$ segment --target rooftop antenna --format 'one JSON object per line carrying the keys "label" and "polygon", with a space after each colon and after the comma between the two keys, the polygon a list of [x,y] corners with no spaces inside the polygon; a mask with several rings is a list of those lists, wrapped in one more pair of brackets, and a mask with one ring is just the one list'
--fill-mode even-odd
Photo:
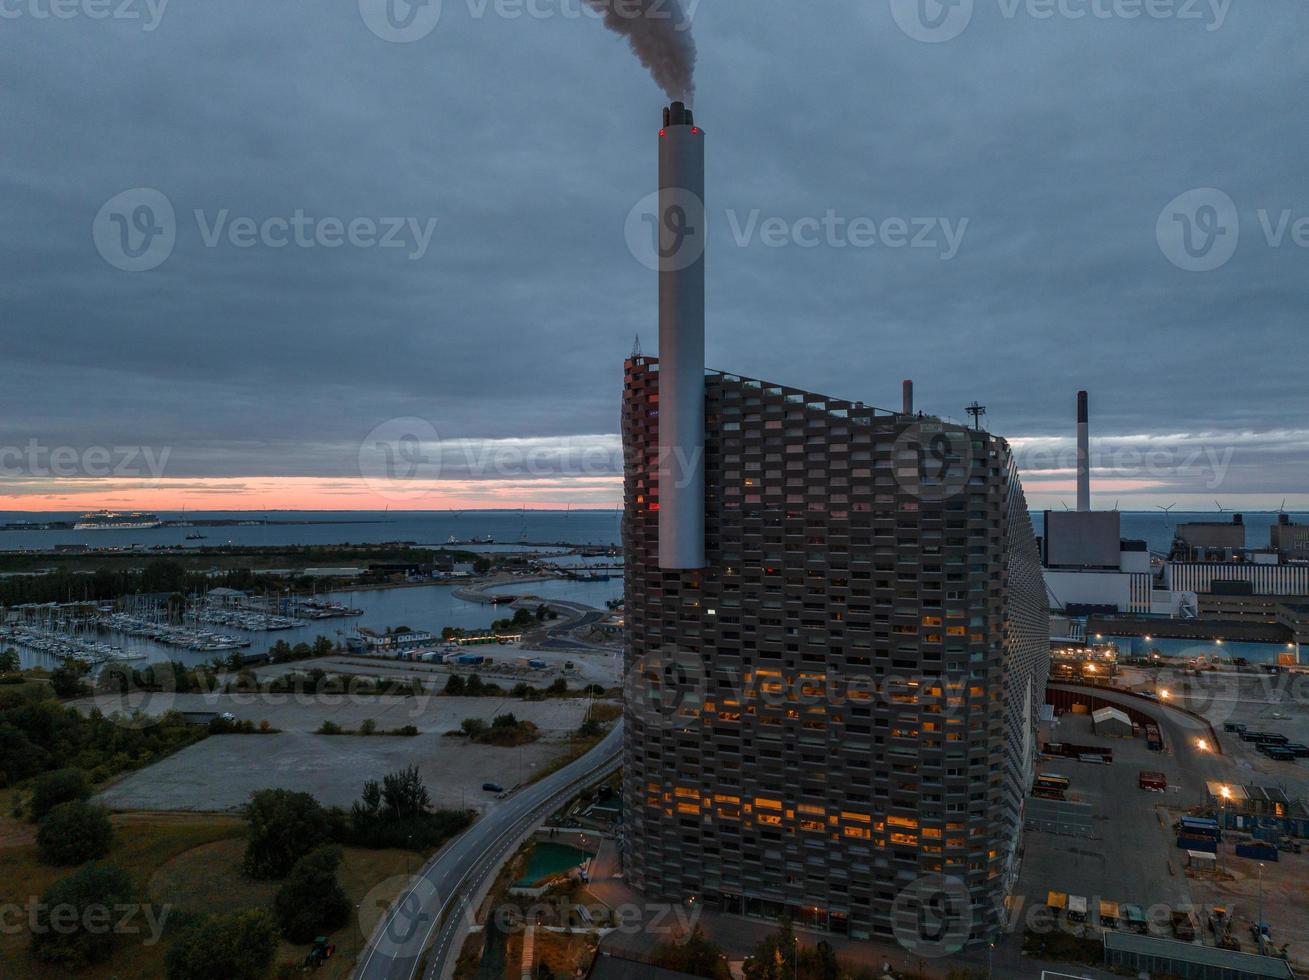
{"label": "rooftop antenna", "polygon": [[986,407],[981,405],[975,400],[971,405],[966,408],[966,412],[974,418],[974,427],[978,432],[981,428],[981,419],[986,415],[987,411]]}
{"label": "rooftop antenna", "polygon": [[639,337],[639,332],[635,336],[631,355],[631,359],[636,359],[643,356],[641,344]]}

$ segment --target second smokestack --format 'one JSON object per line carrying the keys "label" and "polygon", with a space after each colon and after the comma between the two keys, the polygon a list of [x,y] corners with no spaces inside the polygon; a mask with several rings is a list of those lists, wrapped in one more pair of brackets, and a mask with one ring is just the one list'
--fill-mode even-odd
{"label": "second smokestack", "polygon": [[1089,410],[1089,396],[1087,391],[1079,391],[1078,396],[1077,469],[1077,511],[1086,512],[1091,510],[1090,489]]}
{"label": "second smokestack", "polygon": [[903,383],[903,409],[902,414],[909,416],[914,415],[914,382],[906,379]]}

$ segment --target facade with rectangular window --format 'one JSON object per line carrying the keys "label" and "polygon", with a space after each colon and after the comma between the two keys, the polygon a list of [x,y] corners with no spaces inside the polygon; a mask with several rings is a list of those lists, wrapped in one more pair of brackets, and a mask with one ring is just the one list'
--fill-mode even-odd
{"label": "facade with rectangular window", "polygon": [[999,925],[1000,903],[1015,879],[1023,795],[1031,780],[1034,734],[1049,665],[1048,610],[1037,546],[1010,449],[1001,438],[929,417],[906,415],[718,372],[705,377],[706,568],[665,572],[658,564],[658,360],[636,356],[626,364],[622,426],[625,441],[626,691],[623,857],[629,882],[653,896],[699,900],[729,911],[792,918],[858,938],[905,938],[899,920],[923,921],[915,902],[943,890],[965,904],[963,942],[984,942]]}

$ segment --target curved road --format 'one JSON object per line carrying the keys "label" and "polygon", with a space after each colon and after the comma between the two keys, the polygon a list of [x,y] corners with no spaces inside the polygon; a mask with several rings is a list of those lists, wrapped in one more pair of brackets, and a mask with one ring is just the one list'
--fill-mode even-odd
{"label": "curved road", "polygon": [[380,920],[355,966],[355,980],[413,980],[424,950],[432,946],[424,977],[440,978],[458,955],[467,925],[466,912],[480,900],[480,890],[522,839],[555,808],[589,784],[611,773],[619,766],[622,740],[622,721],[594,749],[557,772],[518,791],[442,849],[415,878]]}

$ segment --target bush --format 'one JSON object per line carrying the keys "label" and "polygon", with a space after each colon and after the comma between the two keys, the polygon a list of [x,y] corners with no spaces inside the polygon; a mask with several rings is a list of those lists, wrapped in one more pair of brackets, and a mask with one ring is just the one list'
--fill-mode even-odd
{"label": "bush", "polygon": [[273,909],[283,937],[294,944],[310,943],[316,936],[333,932],[348,923],[351,905],[337,878],[337,871],[342,855],[339,847],[329,846],[314,851],[297,862],[275,897]]}
{"label": "bush", "polygon": [[82,679],[83,670],[75,666],[69,666],[65,665],[57,668],[51,673],[50,678],[51,685],[57,697],[64,699],[76,698],[86,694],[88,690]]}
{"label": "bush", "polygon": [[466,718],[461,723],[461,731],[466,736],[474,739],[486,732],[487,726],[483,720],[478,718]]}
{"label": "bush", "polygon": [[63,803],[88,799],[91,794],[91,787],[85,771],[68,767],[43,774],[34,781],[29,809],[30,820],[38,821],[57,805]]}
{"label": "bush", "polygon": [[671,942],[657,945],[651,953],[651,962],[658,967],[700,977],[712,978],[716,980],[730,980],[731,975],[725,955],[719,947],[706,937],[700,927],[696,926],[691,935],[681,942]]}
{"label": "bush", "polygon": [[165,955],[165,977],[169,980],[259,980],[267,973],[278,944],[277,924],[272,914],[264,909],[248,909],[240,911],[204,917],[182,931]]}
{"label": "bush", "polygon": [[387,775],[381,784],[374,780],[366,782],[360,799],[354,803],[350,814],[348,840],[358,846],[373,848],[411,848],[420,850],[438,847],[450,837],[464,829],[471,821],[466,811],[430,810],[430,796],[416,768],[411,768]]}
{"label": "bush", "polygon": [[330,842],[333,836],[333,817],[312,795],[280,789],[256,791],[244,808],[244,815],[251,826],[242,865],[243,871],[252,878],[265,880],[283,878],[301,857]]}
{"label": "bush", "polygon": [[17,648],[9,647],[0,654],[0,673],[11,673],[19,671],[21,666],[21,662]]}
{"label": "bush", "polygon": [[[102,909],[108,909],[111,917],[116,906],[129,905],[136,901],[136,891],[131,879],[125,871],[110,864],[90,864],[48,886],[37,909],[31,944],[32,952],[37,959],[75,969],[104,960],[112,953],[117,937],[114,930],[100,927],[105,918]],[[67,909],[77,910],[74,917]],[[88,923],[96,928],[88,930]]]}
{"label": "bush", "polygon": [[452,674],[449,678],[445,687],[444,694],[452,696],[462,696],[465,692],[465,682],[463,676],[456,674]]}
{"label": "bush", "polygon": [[107,855],[112,839],[112,829],[106,810],[80,800],[60,804],[49,811],[41,821],[37,836],[37,850],[42,861],[53,865],[74,865]]}
{"label": "bush", "polygon": [[367,719],[362,722],[358,730],[359,735],[370,736],[376,732],[376,722],[372,719]]}
{"label": "bush", "polygon": [[338,724],[329,720],[324,720],[320,726],[316,733],[322,735],[338,735],[342,734],[342,729]]}

